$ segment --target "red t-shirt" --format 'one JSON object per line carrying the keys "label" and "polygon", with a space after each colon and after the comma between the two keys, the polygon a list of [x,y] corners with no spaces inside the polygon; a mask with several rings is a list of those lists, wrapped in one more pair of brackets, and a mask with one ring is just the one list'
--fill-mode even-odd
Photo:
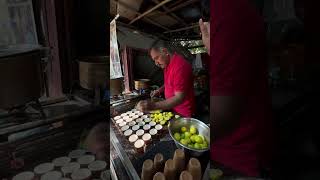
{"label": "red t-shirt", "polygon": [[222,164],[231,169],[249,176],[258,176],[261,166],[267,166],[269,159],[267,155],[271,153],[271,137],[272,133],[270,113],[270,106],[268,94],[267,69],[267,65],[265,53],[266,47],[265,34],[263,20],[258,14],[253,6],[246,0],[211,0],[211,51],[210,74],[211,96],[239,96],[244,97],[245,101],[239,125],[232,133],[211,143],[211,159]]}
{"label": "red t-shirt", "polygon": [[182,116],[186,117],[190,117],[193,115],[194,111],[194,98],[193,77],[192,68],[191,64],[186,61],[183,57],[175,53],[174,53],[171,59],[169,64],[164,70],[164,76],[165,98],[168,99],[172,97],[173,97],[175,92],[183,92],[186,94],[184,99],[182,103],[177,106],[173,108],[174,111]]}

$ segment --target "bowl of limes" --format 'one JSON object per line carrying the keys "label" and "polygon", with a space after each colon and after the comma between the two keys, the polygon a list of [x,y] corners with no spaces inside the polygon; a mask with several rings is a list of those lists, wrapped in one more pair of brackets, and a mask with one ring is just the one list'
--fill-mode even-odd
{"label": "bowl of limes", "polygon": [[196,157],[200,156],[205,152],[209,150],[210,144],[209,145],[210,139],[210,129],[206,124],[201,121],[197,119],[191,118],[180,118],[178,119],[174,119],[170,120],[168,127],[169,132],[171,137],[174,141],[177,147],[184,150],[184,151],[192,156]]}

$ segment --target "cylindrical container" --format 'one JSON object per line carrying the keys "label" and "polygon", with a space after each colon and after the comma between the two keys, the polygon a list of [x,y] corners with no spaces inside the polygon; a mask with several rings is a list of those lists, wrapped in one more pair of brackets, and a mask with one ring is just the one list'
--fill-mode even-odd
{"label": "cylindrical container", "polygon": [[126,122],[121,122],[123,123],[120,123],[118,127],[119,131],[121,131],[121,128],[127,124]]}
{"label": "cylindrical container", "polygon": [[148,118],[148,115],[145,115],[141,116],[142,119],[144,119]]}
{"label": "cylindrical container", "polygon": [[145,160],[142,167],[141,180],[153,180],[153,176],[155,172],[154,169],[153,161],[149,159]]}
{"label": "cylindrical container", "polygon": [[68,156],[69,157],[73,160],[71,161],[75,161],[80,157],[86,154],[88,152],[86,150],[82,149],[76,149],[78,150],[74,150],[69,153]]}
{"label": "cylindrical container", "polygon": [[153,180],[166,180],[165,176],[162,172],[158,172],[153,176]]}
{"label": "cylindrical container", "polygon": [[132,135],[133,131],[130,129],[129,129],[125,131],[124,134],[125,137],[128,138]]}
{"label": "cylindrical container", "polygon": [[144,152],[144,148],[143,148],[145,144],[143,140],[141,139],[139,139],[135,141],[134,146],[136,150],[137,153],[143,153]]}
{"label": "cylindrical container", "polygon": [[123,119],[123,117],[127,116],[127,113],[123,113],[120,115]]}
{"label": "cylindrical container", "polygon": [[125,133],[123,132],[129,129],[129,126],[127,125],[121,127],[121,132]]}
{"label": "cylindrical container", "polygon": [[116,123],[119,127],[120,122],[121,123],[125,121],[122,119],[118,119],[116,122]]}
{"label": "cylindrical container", "polygon": [[146,123],[142,121],[137,124],[142,127],[145,125],[145,124]]}
{"label": "cylindrical container", "polygon": [[95,162],[95,156],[93,155],[85,155],[81,156],[80,158],[78,158],[77,162],[79,163],[81,168],[87,168],[89,164],[93,162],[94,160]]}
{"label": "cylindrical container", "polygon": [[134,131],[132,132],[134,132],[138,131],[140,128],[140,126],[138,125],[134,125],[134,127],[133,125],[131,129]]}
{"label": "cylindrical container", "polygon": [[129,116],[131,119],[134,115],[135,117],[135,113],[134,113],[130,111]]}
{"label": "cylindrical container", "polygon": [[144,113],[143,112],[139,112],[138,115],[139,117],[140,115],[140,117],[144,115]]}
{"label": "cylindrical container", "polygon": [[58,171],[51,171],[49,172],[45,173],[47,174],[42,175],[40,180],[60,180],[62,177],[62,173]]}
{"label": "cylindrical container", "polygon": [[142,118],[138,118],[134,120],[138,123],[139,123],[143,121],[143,119]]}
{"label": "cylindrical container", "polygon": [[153,141],[155,139],[157,139],[158,135],[157,137],[157,133],[158,133],[156,129],[150,129],[149,133],[152,137]]}
{"label": "cylindrical container", "polygon": [[172,159],[168,159],[165,164],[164,170],[164,174],[166,178],[167,179],[172,180],[176,179],[177,175],[175,165],[174,167],[174,163]]}
{"label": "cylindrical container", "polygon": [[115,116],[113,119],[116,121],[122,118],[121,116]]}
{"label": "cylindrical container", "polygon": [[163,172],[164,168],[164,164],[165,164],[163,155],[161,153],[157,153],[154,157],[154,165],[156,172]]}
{"label": "cylindrical container", "polygon": [[152,127],[150,128],[154,128],[156,126],[156,122],[152,121],[150,123],[149,121],[149,125]]}
{"label": "cylindrical container", "polygon": [[187,169],[192,176],[193,176],[193,180],[201,180],[202,173],[201,172],[201,164],[198,159],[194,158],[191,158],[188,163],[187,168]]}
{"label": "cylindrical container", "polygon": [[163,132],[163,126],[159,124],[155,126],[155,128],[158,132],[160,134],[164,133]]}
{"label": "cylindrical container", "polygon": [[52,163],[44,163],[42,164],[41,164],[37,166],[34,168],[34,172],[37,178],[39,178],[44,174],[48,172],[53,170],[54,168],[54,164]]}
{"label": "cylindrical container", "polygon": [[104,161],[99,160],[95,161],[89,164],[88,168],[92,173],[92,177],[95,178],[99,179],[101,174],[105,169],[106,171],[107,165],[108,164]]}
{"label": "cylindrical container", "polygon": [[144,130],[140,129],[136,131],[136,135],[140,138],[144,135]]}
{"label": "cylindrical container", "polygon": [[193,176],[187,171],[182,171],[182,172],[179,177],[179,180],[193,180]]}
{"label": "cylindrical container", "polygon": [[34,173],[30,171],[25,171],[27,172],[22,172],[16,175],[11,179],[13,180],[34,180],[35,176],[35,175]]}
{"label": "cylindrical container", "polygon": [[131,118],[128,116],[124,116],[123,119],[126,120]]}
{"label": "cylindrical container", "polygon": [[60,157],[55,159],[54,159],[52,163],[53,163],[55,167],[55,171],[56,170],[60,171],[62,169],[60,168],[71,162],[71,158],[69,157]]}
{"label": "cylindrical container", "polygon": [[151,143],[151,135],[149,133],[145,133],[142,137],[142,139],[145,143],[147,145]]}
{"label": "cylindrical container", "polygon": [[148,123],[152,120],[149,118],[144,118],[144,122],[147,123]]}
{"label": "cylindrical container", "polygon": [[129,138],[129,142],[131,143],[135,143],[138,139],[138,136],[136,134],[132,134]]}
{"label": "cylindrical container", "polygon": [[139,118],[139,116],[135,114],[132,116],[133,121],[134,120],[136,119]]}
{"label": "cylindrical container", "polygon": [[90,170],[86,168],[80,168],[82,169],[75,170],[71,175],[72,180],[91,180],[92,176],[92,174]]}
{"label": "cylindrical container", "polygon": [[129,118],[124,121],[128,123],[133,121],[133,119],[131,118]]}
{"label": "cylindrical container", "polygon": [[71,173],[75,171],[76,170],[80,169],[80,164],[76,162],[72,162],[70,163],[69,163],[61,168],[62,174],[63,172],[64,177],[69,177],[69,178],[71,177]]}
{"label": "cylindrical container", "polygon": [[151,128],[152,127],[148,124],[147,124],[143,126],[143,128],[145,131],[149,131]]}
{"label": "cylindrical container", "polygon": [[185,154],[183,150],[181,149],[176,149],[173,157],[174,164],[177,170],[177,173],[180,174],[185,168]]}
{"label": "cylindrical container", "polygon": [[137,124],[136,123],[135,121],[134,121],[132,121],[127,124],[131,127]]}

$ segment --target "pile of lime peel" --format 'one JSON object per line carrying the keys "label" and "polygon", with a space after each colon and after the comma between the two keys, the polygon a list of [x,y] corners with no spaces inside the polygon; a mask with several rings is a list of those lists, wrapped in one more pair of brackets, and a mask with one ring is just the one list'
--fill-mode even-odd
{"label": "pile of lime peel", "polygon": [[151,113],[150,116],[152,120],[153,121],[162,125],[165,125],[168,121],[174,117],[177,118],[181,117],[177,115],[175,115],[171,112],[163,112],[160,110],[156,110],[154,111],[149,112]]}
{"label": "pile of lime peel", "polygon": [[199,135],[196,127],[192,125],[191,125],[189,129],[186,127],[181,127],[180,132],[175,132],[174,135],[175,140],[179,141],[182,144],[192,149],[198,149],[196,150],[207,149],[208,147],[208,143],[207,139],[202,135]]}

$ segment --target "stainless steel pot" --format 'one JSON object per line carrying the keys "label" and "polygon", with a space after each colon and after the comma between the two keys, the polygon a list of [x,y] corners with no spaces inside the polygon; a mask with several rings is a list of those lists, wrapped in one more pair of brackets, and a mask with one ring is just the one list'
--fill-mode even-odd
{"label": "stainless steel pot", "polygon": [[31,51],[23,52],[16,54],[8,54],[0,57],[0,108],[4,108],[4,109],[25,104],[26,103],[38,99],[41,95],[41,73],[40,62],[41,58],[40,51],[36,50]]}

